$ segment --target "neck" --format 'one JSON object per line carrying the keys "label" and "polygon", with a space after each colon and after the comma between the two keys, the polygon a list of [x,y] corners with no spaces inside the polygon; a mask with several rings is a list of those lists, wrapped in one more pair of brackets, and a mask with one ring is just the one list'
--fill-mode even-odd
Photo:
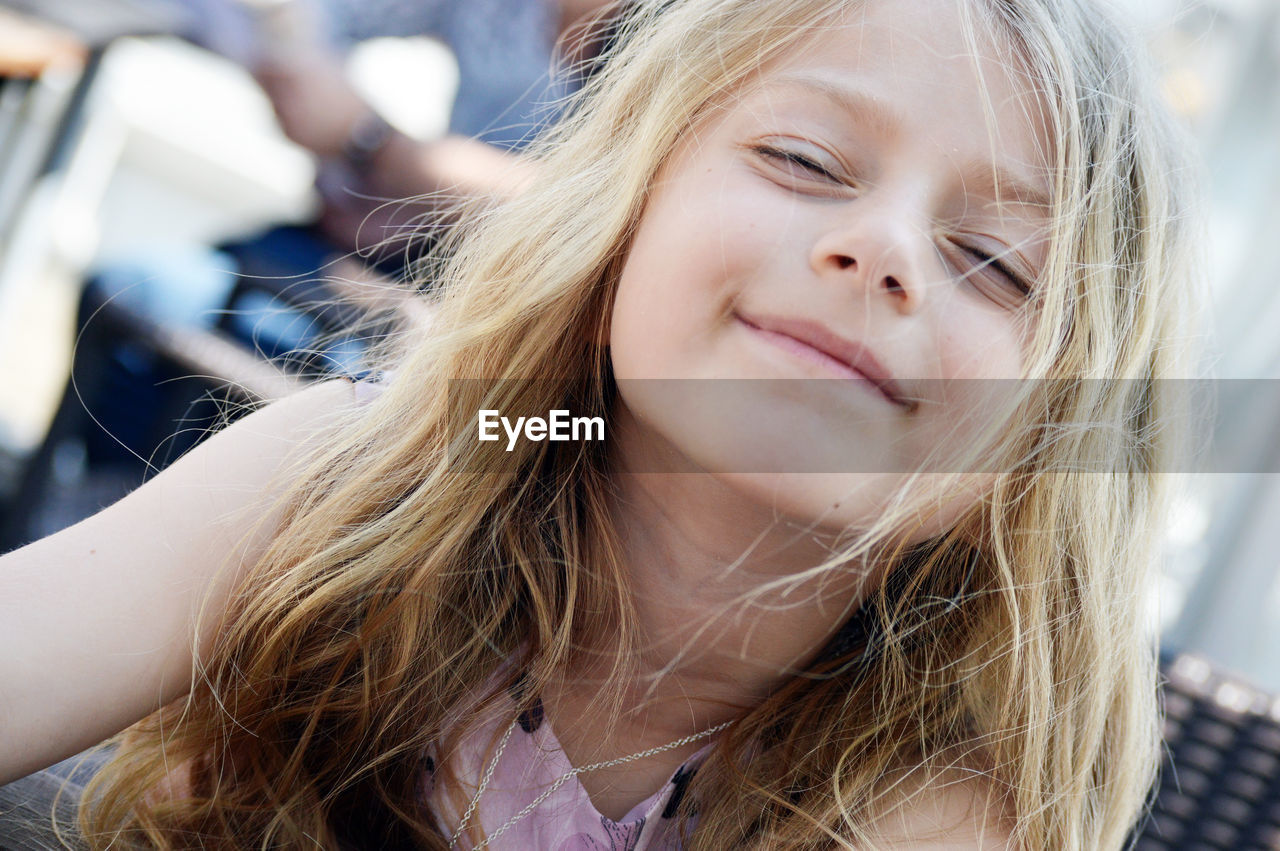
{"label": "neck", "polygon": [[[728,483],[710,474],[680,471],[635,473],[620,470],[612,506],[637,616],[636,678],[621,697],[624,711],[642,717],[651,737],[676,738],[735,718],[756,705],[807,665],[860,604],[869,571],[862,565],[848,564],[803,580],[787,581],[829,560],[836,542],[802,525],[779,518],[772,508],[743,498]],[[588,650],[573,680],[604,679],[615,647],[605,640],[595,656]],[[657,469],[650,458],[638,469]]]}
{"label": "neck", "polygon": [[[787,525],[771,529],[747,507],[732,505],[720,483],[680,475],[642,474],[624,482],[619,506],[624,545],[638,621],[641,687],[654,698],[670,697],[691,705],[690,725],[714,723],[735,716],[759,703],[817,654],[860,601],[861,570],[842,570],[840,576],[817,578],[764,591],[758,590],[820,564],[830,554]],[[713,516],[697,509],[718,506]]]}
{"label": "neck", "polygon": [[707,742],[704,738],[643,759],[633,756],[732,721],[759,704],[814,657],[860,604],[869,576],[865,565],[847,564],[802,581],[783,582],[828,561],[837,542],[779,517],[772,507],[747,500],[725,480],[693,469],[671,469],[681,456],[649,434],[641,440],[625,414],[612,430],[615,460],[632,459],[631,467],[615,462],[616,477],[610,505],[637,619],[635,652],[627,659],[634,674],[620,691],[603,694],[600,686],[610,678],[618,648],[613,636],[587,636],[571,666],[541,692],[557,738],[571,764],[582,765],[629,755],[626,763],[579,777],[600,812],[617,818],[649,794]]}

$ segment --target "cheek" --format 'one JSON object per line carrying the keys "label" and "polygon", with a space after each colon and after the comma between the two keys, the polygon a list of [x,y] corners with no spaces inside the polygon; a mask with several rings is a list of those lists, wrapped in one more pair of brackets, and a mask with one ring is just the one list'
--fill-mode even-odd
{"label": "cheek", "polygon": [[615,374],[619,377],[658,377],[665,374],[661,367],[662,355],[676,330],[671,327],[671,302],[678,297],[679,279],[670,259],[670,252],[679,250],[679,244],[671,244],[678,234],[663,226],[665,202],[660,198],[654,198],[646,209],[629,250],[618,281],[610,322],[609,343]]}
{"label": "cheek", "polygon": [[619,281],[610,324],[609,340],[611,357],[615,376],[622,378],[661,375],[657,356],[663,349],[653,345],[655,334],[659,335],[658,344],[664,327],[656,305],[647,295],[639,277],[625,270]]}
{"label": "cheek", "polygon": [[621,272],[610,322],[610,346],[617,377],[696,377],[701,365],[709,369],[718,340],[732,307],[759,268],[763,259],[759,227],[749,216],[733,214],[717,205],[699,203],[696,191],[658,197],[645,212]]}
{"label": "cheek", "polygon": [[692,292],[690,270],[675,261],[682,247],[669,235],[654,228],[643,228],[638,232],[619,279],[610,322],[610,353],[615,374],[619,379],[676,377],[679,361],[688,356],[688,350],[697,328],[691,321]]}
{"label": "cheek", "polygon": [[[928,400],[923,408],[914,445],[921,459],[927,459],[919,469],[932,473],[946,473],[976,476],[961,492],[975,495],[991,485],[985,475],[1003,466],[1000,445],[1007,435],[1028,385],[1022,380],[1027,342],[1021,324],[1012,313],[970,304],[951,313],[938,336],[938,379],[922,386],[922,396]],[[966,500],[952,500],[945,514],[954,513]]]}
{"label": "cheek", "polygon": [[970,308],[955,311],[939,335],[939,377],[946,379],[1009,379],[1021,377],[1026,341],[1022,327],[1013,314],[1005,311]]}

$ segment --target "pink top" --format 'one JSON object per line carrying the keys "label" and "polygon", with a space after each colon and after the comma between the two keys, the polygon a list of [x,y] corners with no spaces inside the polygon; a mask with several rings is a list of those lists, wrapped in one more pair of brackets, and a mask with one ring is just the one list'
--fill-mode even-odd
{"label": "pink top", "polygon": [[[499,758],[489,784],[480,797],[469,824],[480,824],[489,841],[485,848],[496,851],[678,851],[681,845],[675,812],[689,781],[711,745],[705,747],[683,764],[659,790],[633,808],[618,822],[599,814],[576,776],[568,779],[526,815],[505,826],[572,768],[542,713],[540,702],[533,710],[522,714]],[[498,722],[481,729],[461,746],[453,770],[471,800],[496,750],[488,747],[490,742],[500,742],[509,722]],[[428,802],[446,836],[451,836],[461,819],[448,795],[438,794],[434,784],[430,784]],[[474,848],[466,832],[458,839],[457,849]]]}
{"label": "pink top", "polygon": [[[682,765],[655,793],[638,804],[618,822],[601,815],[576,777],[569,777],[526,815],[515,818],[572,769],[538,703],[533,710],[521,714],[468,824],[482,826],[489,851],[677,851],[681,846],[675,813],[689,781],[712,745],[704,747]],[[501,740],[511,722],[500,720],[480,729],[462,744],[451,768],[471,801],[495,752],[488,745]],[[428,776],[426,788],[427,802],[444,834],[451,837],[462,818],[450,798]],[[385,386],[386,376],[380,381],[358,381],[354,387],[359,404],[369,404]],[[474,847],[466,830],[455,847],[469,851]]]}

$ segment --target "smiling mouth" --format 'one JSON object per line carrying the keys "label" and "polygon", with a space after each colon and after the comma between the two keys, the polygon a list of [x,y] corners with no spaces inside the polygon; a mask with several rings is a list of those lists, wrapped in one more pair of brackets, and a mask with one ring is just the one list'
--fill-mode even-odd
{"label": "smiling mouth", "polygon": [[816,365],[832,377],[857,382],[879,398],[896,406],[910,410],[914,407],[898,398],[886,389],[883,384],[874,380],[850,364],[808,343],[782,332],[766,329],[736,313],[734,317],[756,337],[800,360]]}

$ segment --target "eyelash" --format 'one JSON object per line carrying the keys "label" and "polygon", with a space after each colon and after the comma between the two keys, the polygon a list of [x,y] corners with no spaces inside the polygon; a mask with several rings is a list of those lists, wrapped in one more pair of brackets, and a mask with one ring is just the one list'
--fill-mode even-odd
{"label": "eyelash", "polygon": [[[802,154],[787,149],[769,145],[757,144],[751,149],[761,157],[792,164],[824,179],[839,183],[845,183],[820,164]],[[1017,273],[1006,263],[993,255],[969,245],[957,244],[959,249],[979,261],[979,268],[991,268],[1003,276],[1024,296],[1029,296],[1033,288],[1023,276]]]}
{"label": "eyelash", "polygon": [[[972,246],[956,243],[956,247],[978,261],[978,269],[994,269],[1013,285],[1023,297],[1031,296],[1032,286],[1027,280],[1013,270],[1004,260]],[[845,183],[822,166],[804,155],[787,149],[770,145],[755,145],[751,149],[761,156],[791,164],[823,178],[838,183]]]}
{"label": "eyelash", "polygon": [[768,145],[758,144],[751,149],[756,153],[767,158],[793,164],[823,178],[840,183],[844,183],[832,173],[817,162],[799,153],[786,149]]}
{"label": "eyelash", "polygon": [[1029,296],[1033,289],[1030,283],[1021,275],[1013,271],[1008,264],[991,254],[968,245],[957,245],[961,250],[978,260],[980,265],[975,271],[985,268],[992,268],[1002,275],[1014,285],[1022,296]]}

